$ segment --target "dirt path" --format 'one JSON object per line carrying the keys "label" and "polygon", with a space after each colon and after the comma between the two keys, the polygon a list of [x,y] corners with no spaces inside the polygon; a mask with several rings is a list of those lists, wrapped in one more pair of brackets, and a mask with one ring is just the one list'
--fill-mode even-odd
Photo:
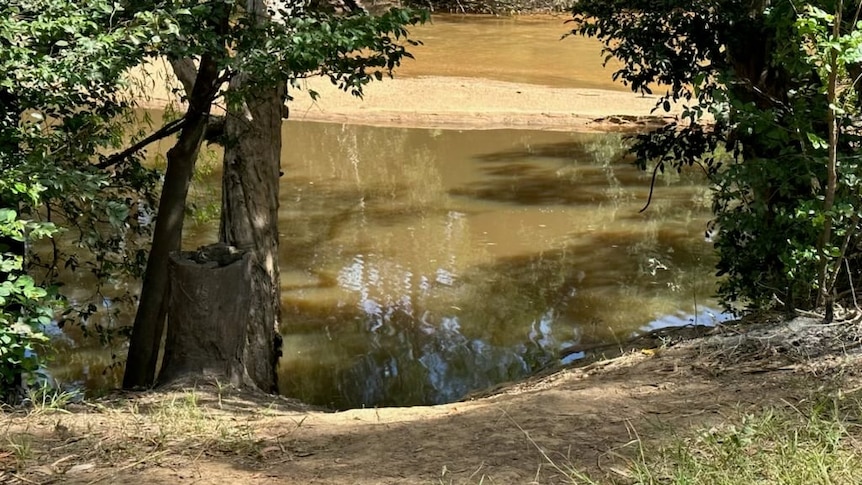
{"label": "dirt path", "polygon": [[139,484],[143,483],[248,484],[368,484],[569,483],[561,473],[569,465],[598,477],[613,476],[637,450],[632,441],[637,438],[647,445],[768,406],[796,406],[820,388],[858,388],[860,379],[859,328],[853,325],[824,327],[805,319],[743,332],[730,328],[715,336],[637,352],[579,369],[569,369],[511,387],[496,395],[467,402],[428,407],[368,409],[334,413],[315,411],[280,398],[233,393],[211,387],[147,394],[123,394],[84,403],[9,412],[0,419],[0,483]]}

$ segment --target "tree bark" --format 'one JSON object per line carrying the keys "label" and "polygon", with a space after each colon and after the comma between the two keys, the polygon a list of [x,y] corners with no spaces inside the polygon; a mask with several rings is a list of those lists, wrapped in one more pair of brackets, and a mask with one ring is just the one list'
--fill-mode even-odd
{"label": "tree bark", "polygon": [[[242,102],[229,104],[227,112],[224,136],[226,144],[224,157],[222,203],[219,237],[221,242],[251,252],[252,259],[251,280],[251,303],[243,358],[250,383],[266,392],[277,393],[278,383],[276,370],[281,351],[281,339],[279,333],[281,314],[280,285],[278,262],[278,219],[282,113],[286,93],[284,83],[259,83],[242,73],[231,79],[230,90],[241,94]],[[271,22],[266,0],[247,0],[246,8],[250,19],[260,24]]]}
{"label": "tree bark", "polygon": [[193,91],[197,74],[197,67],[195,64],[193,59],[186,57],[187,58],[175,59],[170,60],[173,72],[182,85],[187,96],[190,96]]}
{"label": "tree bark", "polygon": [[[836,48],[831,48],[829,54],[829,72],[827,82],[827,99],[828,103],[827,114],[828,151],[827,166],[827,184],[824,196],[823,210],[825,217],[824,225],[818,245],[819,269],[819,281],[820,289],[817,306],[825,306],[825,323],[831,323],[833,319],[833,301],[831,290],[829,264],[830,259],[827,253],[827,248],[832,242],[833,209],[837,188],[838,150],[839,128],[836,115],[837,90],[838,86],[838,52]],[[832,39],[840,39],[843,5],[843,0],[839,0],[833,23]],[[837,269],[833,270],[835,274],[839,268],[841,261],[839,260]]]}
{"label": "tree bark", "polygon": [[216,59],[210,55],[203,55],[193,90],[189,97],[189,106],[184,127],[175,146],[168,151],[165,178],[153,238],[153,242],[148,259],[137,312],[131,337],[123,384],[124,388],[139,388],[154,385],[167,308],[166,301],[168,286],[168,258],[170,253],[180,249],[186,199],[196,160],[206,132],[212,100],[218,88],[217,83],[219,72]]}
{"label": "tree bark", "polygon": [[188,376],[217,378],[236,386],[242,385],[245,371],[242,360],[246,329],[245,325],[249,310],[251,256],[224,245],[214,245],[192,252],[171,254],[169,265],[170,291],[168,309],[169,318],[163,363],[158,380],[160,385],[169,384]]}
{"label": "tree bark", "polygon": [[[251,383],[265,392],[277,392],[276,370],[281,341],[278,331],[281,317],[280,284],[278,262],[278,201],[280,164],[283,87],[271,87],[244,93],[245,102],[240,106],[229,106],[225,124],[225,137],[227,144],[224,159],[220,242],[251,252],[251,304],[243,359]],[[231,83],[231,90],[242,90],[249,80],[240,74]]]}

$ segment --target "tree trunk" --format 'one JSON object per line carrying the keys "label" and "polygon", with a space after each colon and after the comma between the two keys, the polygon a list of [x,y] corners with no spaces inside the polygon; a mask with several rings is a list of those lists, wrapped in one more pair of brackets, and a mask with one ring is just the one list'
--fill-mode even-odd
{"label": "tree trunk", "polygon": [[[243,72],[232,78],[229,89],[242,100],[228,104],[224,130],[225,149],[223,175],[222,206],[219,236],[220,242],[251,252],[251,297],[243,358],[249,383],[266,392],[276,393],[278,388],[276,368],[281,352],[281,339],[278,332],[281,316],[280,285],[278,262],[278,216],[282,113],[286,93],[284,83],[256,82]],[[267,6],[276,0],[246,0],[247,16],[259,25],[272,21]]]}
{"label": "tree trunk", "polygon": [[[252,384],[266,392],[277,392],[276,368],[280,352],[281,339],[278,332],[281,315],[280,288],[278,261],[278,220],[282,111],[284,87],[258,89],[245,93],[242,105],[229,106],[225,124],[225,137],[227,144],[224,159],[220,242],[251,252],[252,267],[251,272],[251,301],[243,361]],[[239,92],[249,80],[240,74],[231,83],[231,89]]]}
{"label": "tree trunk", "polygon": [[[825,219],[818,246],[820,291],[818,295],[817,306],[825,306],[825,323],[831,323],[833,319],[833,298],[831,292],[828,249],[832,242],[833,216],[831,212],[834,206],[837,188],[838,150],[839,128],[837,116],[838,62],[838,48],[832,48],[829,52],[829,72],[827,82],[827,100],[828,104],[827,113],[828,150],[827,167],[827,185],[825,190],[823,208]],[[839,0],[833,23],[832,39],[839,39],[841,35],[843,0]],[[839,268],[841,261],[839,260],[837,269],[833,270],[835,274]]]}
{"label": "tree trunk", "polygon": [[186,199],[196,160],[206,132],[212,100],[216,92],[219,72],[216,59],[209,55],[203,55],[194,88],[189,98],[189,106],[184,127],[175,146],[167,152],[167,168],[153,238],[153,242],[148,259],[138,308],[131,337],[123,384],[124,388],[139,388],[154,385],[167,308],[166,301],[168,286],[168,258],[171,252],[180,250]]}
{"label": "tree trunk", "polygon": [[242,360],[250,298],[250,278],[251,256],[226,246],[216,244],[194,252],[182,253],[171,253],[169,267],[170,288],[168,310],[169,318],[163,363],[158,378],[159,384],[168,384],[188,376],[218,378],[237,386],[242,385],[245,371]]}

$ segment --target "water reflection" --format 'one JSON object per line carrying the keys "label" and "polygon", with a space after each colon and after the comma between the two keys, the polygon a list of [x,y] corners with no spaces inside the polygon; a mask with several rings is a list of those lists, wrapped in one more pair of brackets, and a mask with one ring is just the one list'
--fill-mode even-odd
{"label": "water reflection", "polygon": [[[650,210],[638,213],[647,195],[649,178],[624,159],[621,136],[514,130],[460,131],[392,128],[289,122],[285,126],[280,214],[284,352],[279,371],[281,392],[310,402],[338,408],[447,402],[499,383],[517,380],[559,361],[561,349],[619,341],[654,327],[711,321],[708,296],[714,292],[711,246],[702,239],[708,210],[707,190],[695,173],[662,177]],[[54,373],[60,381],[78,380],[91,389],[120,384],[122,350],[66,327]],[[185,246],[192,247],[215,240],[216,223],[188,225]],[[203,194],[219,190],[219,172],[196,181]],[[106,329],[131,319],[131,312],[98,316]],[[72,298],[86,298],[93,282],[69,280],[78,291]],[[573,352],[566,361],[584,356]]]}
{"label": "water reflection", "polygon": [[691,311],[713,291],[711,247],[703,241],[706,214],[705,189],[697,178],[664,179],[652,210],[639,215],[649,179],[621,158],[622,142],[618,135],[593,135],[499,130],[470,132],[288,123],[286,135],[294,142],[286,154],[282,204],[285,352],[280,368],[283,393],[336,408],[446,402],[497,383],[519,379],[556,361],[560,348],[622,339],[651,325]]}

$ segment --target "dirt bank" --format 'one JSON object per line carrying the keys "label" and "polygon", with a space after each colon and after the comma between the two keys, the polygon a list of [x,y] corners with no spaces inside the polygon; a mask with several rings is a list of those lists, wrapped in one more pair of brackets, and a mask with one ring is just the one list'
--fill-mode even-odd
{"label": "dirt bank", "polygon": [[238,393],[212,386],[158,393],[121,394],[77,404],[44,402],[31,410],[8,410],[0,418],[0,483],[96,483],[295,484],[570,483],[561,470],[568,465],[601,479],[616,476],[638,449],[631,444],[636,436],[646,447],[671,435],[687,435],[696,427],[709,426],[770,405],[794,407],[822,389],[859,390],[860,377],[859,328],[854,324],[823,326],[810,319],[799,319],[742,333],[739,328],[725,328],[708,337],[679,343],[672,341],[578,369],[568,369],[507,388],[498,394],[473,401],[430,407],[366,409],[335,413],[318,412],[281,398]]}
{"label": "dirt bank", "polygon": [[556,88],[537,85],[512,83],[470,78],[434,77],[421,77],[388,80],[370,85],[363,99],[349,96],[318,80],[308,83],[308,87],[322,94],[315,103],[303,92],[295,92],[291,108],[291,119],[298,120],[372,124],[377,125],[401,125],[417,127],[471,129],[517,128],[568,130],[576,131],[630,128],[649,123],[663,123],[678,114],[679,110],[669,113],[660,110],[653,113],[658,97],[594,89]]}

